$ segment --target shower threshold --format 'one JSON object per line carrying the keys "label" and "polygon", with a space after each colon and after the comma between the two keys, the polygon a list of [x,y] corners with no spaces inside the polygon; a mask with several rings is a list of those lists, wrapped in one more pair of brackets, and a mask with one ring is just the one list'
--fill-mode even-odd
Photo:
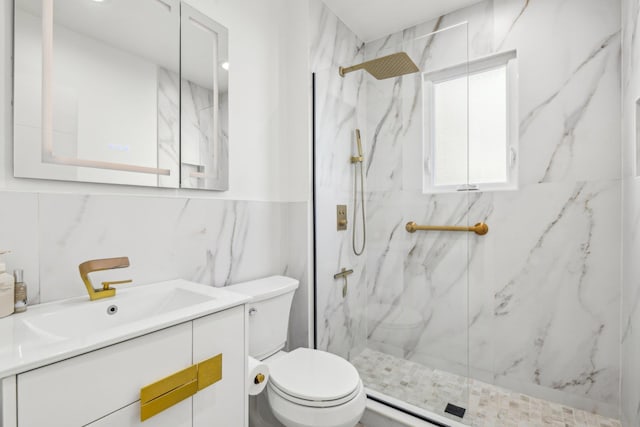
{"label": "shower threshold", "polygon": [[[368,399],[367,410],[374,412],[385,419],[395,422],[394,426],[399,424],[414,427],[419,423],[423,426],[450,427],[469,427],[469,426],[454,420],[445,417],[399,400],[367,387],[365,389]],[[387,423],[372,422],[363,424],[366,427],[381,427]]]}
{"label": "shower threshold", "polygon": [[[529,396],[476,380],[438,370],[407,360],[370,349],[366,349],[350,361],[358,370],[365,386],[369,398],[438,426],[461,427],[465,426],[488,427],[563,425],[581,427],[620,427],[619,421],[581,410]],[[449,414],[444,411],[448,403],[467,408],[463,418]]]}

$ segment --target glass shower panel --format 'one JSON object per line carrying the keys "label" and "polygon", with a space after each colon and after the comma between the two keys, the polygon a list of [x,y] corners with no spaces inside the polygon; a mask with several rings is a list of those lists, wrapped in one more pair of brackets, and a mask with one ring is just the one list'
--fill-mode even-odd
{"label": "glass shower panel", "polygon": [[[343,77],[339,75],[337,66],[323,68],[314,74],[314,183],[316,272],[315,289],[316,313],[316,347],[350,360],[366,348],[366,324],[365,320],[366,304],[366,252],[357,257],[352,249],[354,166],[350,162],[351,156],[357,155],[355,130],[363,126],[359,118],[364,110],[359,106],[362,102],[362,77],[355,73]],[[348,225],[346,230],[337,230],[337,205],[346,205]],[[353,271],[344,278],[333,276],[343,269]],[[365,59],[360,53],[353,61],[357,63]],[[358,234],[358,243],[362,236]],[[363,222],[358,217],[359,225]]]}
{"label": "glass shower panel", "polygon": [[[411,220],[419,225],[468,226],[469,197],[468,188],[468,119],[467,26],[463,24],[436,32],[425,30],[401,34],[365,45],[365,59],[369,60],[405,50],[421,69],[419,73],[380,81],[365,74],[361,111],[364,115],[364,128],[367,206],[366,295],[366,339],[363,350],[351,359],[358,369],[371,397],[432,420],[465,422],[460,412],[468,407],[468,271],[469,233],[444,231],[418,231],[410,234],[405,227]],[[457,177],[456,185],[434,193],[424,186],[425,181],[433,182],[435,170]],[[438,99],[437,85],[441,88],[455,86]]]}

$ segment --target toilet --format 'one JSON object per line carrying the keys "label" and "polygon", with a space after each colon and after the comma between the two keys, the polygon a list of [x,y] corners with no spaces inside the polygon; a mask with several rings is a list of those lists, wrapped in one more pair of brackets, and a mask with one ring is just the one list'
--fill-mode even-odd
{"label": "toilet", "polygon": [[247,305],[249,320],[249,355],[268,364],[270,375],[266,389],[270,409],[275,418],[286,427],[354,427],[362,417],[366,403],[366,396],[363,384],[355,367],[343,358],[327,352],[313,349],[299,348],[288,353],[283,351],[287,339],[289,316],[294,293],[299,284],[298,280],[282,276],[273,276],[266,278],[228,286],[227,290],[253,297]]}

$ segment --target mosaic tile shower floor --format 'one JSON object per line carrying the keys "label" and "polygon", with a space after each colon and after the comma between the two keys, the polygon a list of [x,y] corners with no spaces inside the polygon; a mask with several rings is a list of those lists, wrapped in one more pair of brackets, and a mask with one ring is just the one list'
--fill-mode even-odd
{"label": "mosaic tile shower floor", "polygon": [[620,427],[620,422],[584,411],[539,399],[475,380],[470,380],[470,396],[467,411],[462,420],[443,411],[448,402],[467,408],[466,396],[467,378],[446,372],[432,369],[423,365],[369,349],[365,350],[351,361],[358,370],[365,386],[389,396],[474,427],[535,427],[540,426],[585,427]]}

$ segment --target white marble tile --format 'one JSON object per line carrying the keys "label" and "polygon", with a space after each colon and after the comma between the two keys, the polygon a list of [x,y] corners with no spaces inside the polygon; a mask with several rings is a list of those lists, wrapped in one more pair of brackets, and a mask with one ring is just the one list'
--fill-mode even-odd
{"label": "white marble tile", "polygon": [[[351,191],[353,183],[352,178],[353,166],[350,162],[350,157],[357,154],[357,148],[355,134],[355,129],[362,127],[357,110],[362,83],[362,75],[347,75],[344,79],[337,74],[337,66],[329,69],[316,72],[316,113],[317,121],[323,125],[316,129],[316,152],[317,172],[316,183],[317,187],[335,188],[341,191]],[[366,135],[362,134],[363,148],[366,154],[368,150]]]}
{"label": "white marble tile", "polygon": [[[353,204],[354,167],[350,162],[350,157],[356,154],[355,128],[363,128],[362,98],[364,77],[363,72],[355,72],[340,78],[337,67],[351,65],[364,61],[364,54],[361,41],[319,0],[313,0],[310,7],[311,21],[314,26],[311,30],[312,71],[316,72],[316,121],[319,125],[316,129],[316,234],[324,237],[316,241],[316,310],[317,347],[348,358],[356,354],[364,347],[366,340],[366,323],[364,318],[366,295],[366,254],[358,257],[353,253],[351,240]],[[337,232],[336,227],[336,204],[348,204],[348,230]],[[344,281],[332,278],[342,268],[353,269],[354,273],[348,277],[348,286],[346,296],[342,292]],[[369,149],[363,134],[365,157]]]}
{"label": "white marble tile", "polygon": [[150,198],[42,194],[39,205],[40,271],[43,302],[80,295],[85,292],[77,271],[77,265],[85,260],[119,256],[129,256],[131,268],[95,274],[96,282],[107,276],[112,280],[130,278],[140,284],[180,277],[215,286],[221,286],[282,272],[286,259],[283,225],[285,207],[277,203],[228,201],[209,199]]}
{"label": "white marble tile", "polygon": [[[619,70],[620,46],[620,14],[619,3],[606,0],[582,0],[527,2],[518,2],[511,0],[496,0],[494,8],[498,24],[495,39],[496,48],[502,50],[516,49],[518,54],[519,84],[521,183],[602,180],[619,178],[620,145],[619,140],[620,93]],[[540,31],[551,26],[551,31]]]}
{"label": "white marble tile", "polygon": [[640,93],[640,79],[637,74],[640,69],[640,44],[637,40],[638,25],[640,12],[640,2],[636,0],[623,0],[623,49],[622,53],[623,95],[622,149],[623,153],[623,228],[622,289],[621,342],[622,349],[621,370],[621,414],[622,422],[625,427],[631,427],[640,424],[640,386],[636,379],[640,373],[640,289],[638,279],[640,275],[640,265],[637,260],[640,249],[640,185],[637,176],[638,172],[637,159],[638,147],[637,142],[636,103]]}
{"label": "white marble tile", "polygon": [[[619,398],[618,391],[619,370],[618,323],[620,248],[619,244],[620,216],[611,206],[620,206],[620,191],[619,180],[596,183],[555,184],[536,185],[502,197],[494,196],[494,210],[487,220],[493,225],[491,233],[492,247],[487,248],[493,261],[493,284],[488,283],[486,290],[494,291],[494,352],[496,381],[531,383],[566,393],[568,399],[573,395],[592,401],[602,413],[613,416]],[[508,246],[499,242],[509,241]]]}
{"label": "white marble tile", "polygon": [[363,43],[335,14],[331,12],[321,0],[310,0],[309,10],[311,27],[310,34],[311,69],[316,72],[322,70],[332,67],[337,69],[340,65],[344,66],[343,61],[357,61],[357,57],[360,53],[359,50]]}
{"label": "white marble tile", "polygon": [[31,193],[0,192],[0,204],[2,208],[0,215],[0,250],[10,250],[11,253],[4,255],[0,261],[5,263],[9,273],[13,273],[14,270],[20,268],[24,270],[24,279],[27,286],[28,304],[36,304],[40,302],[39,269],[38,271],[39,257],[38,232],[38,194]]}
{"label": "white marble tile", "polygon": [[[351,223],[345,231],[336,232],[335,205],[344,203],[345,199],[336,197],[319,190],[316,195],[318,206],[316,213],[316,234],[325,238],[316,241],[317,260],[316,269],[317,343],[318,348],[338,354],[347,358],[359,352],[366,342],[366,323],[364,318],[366,305],[366,253],[359,257],[355,255],[352,248]],[[354,273],[348,276],[347,296],[343,296],[344,279],[334,279],[334,274],[340,272],[342,268],[353,269]]]}
{"label": "white marble tile", "polygon": [[621,330],[622,360],[621,372],[622,418],[625,426],[632,426],[640,422],[640,387],[635,379],[640,371],[638,360],[640,360],[640,287],[636,281],[640,274],[640,265],[637,261],[637,255],[640,251],[640,227],[639,216],[640,186],[635,179],[627,179],[624,185],[624,201],[623,226],[626,231],[623,240],[623,253],[622,270],[623,276]]}
{"label": "white marble tile", "polygon": [[225,286],[235,283],[275,274],[282,274],[286,262],[287,250],[286,233],[284,222],[286,218],[286,205],[278,203],[260,202],[247,202],[235,201],[231,202],[208,200],[205,207],[206,250],[206,262],[193,278],[197,281],[218,286]]}
{"label": "white marble tile", "polygon": [[[185,200],[146,198],[127,198],[100,196],[41,194],[39,208],[41,257],[40,264],[43,302],[82,295],[86,293],[76,267],[82,262],[91,259],[124,256],[130,257],[131,268],[108,272],[110,280],[133,279],[137,284],[182,277],[182,265],[188,263],[192,269],[203,263],[203,228],[204,216],[201,209],[189,209],[189,204]],[[106,273],[97,273],[95,281],[103,277]],[[189,245],[183,244],[189,234]],[[192,215],[201,217],[194,221]]]}
{"label": "white marble tile", "polygon": [[295,294],[290,319],[289,339],[288,343],[289,349],[313,346],[309,339],[311,325],[309,319],[311,310],[310,302],[313,297],[313,288],[309,278],[309,267],[308,258],[311,250],[310,245],[310,234],[313,230],[309,230],[309,205],[305,202],[299,203],[289,203],[286,218],[286,229],[288,251],[287,256],[287,262],[283,275],[298,279],[300,283],[299,287]]}

